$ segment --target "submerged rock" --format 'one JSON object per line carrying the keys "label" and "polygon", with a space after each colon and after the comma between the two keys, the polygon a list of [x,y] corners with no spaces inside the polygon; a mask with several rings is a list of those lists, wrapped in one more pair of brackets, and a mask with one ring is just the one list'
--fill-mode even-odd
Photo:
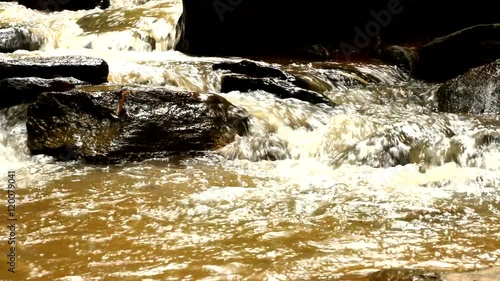
{"label": "submerged rock", "polygon": [[423,46],[419,53],[419,59],[416,68],[415,76],[419,78],[433,80],[444,80],[453,78],[464,73],[469,69],[475,67],[492,62],[500,58],[500,23],[494,24],[485,24],[473,26],[436,39]]}
{"label": "submerged rock", "polygon": [[236,63],[228,62],[213,65],[213,70],[223,70],[232,72],[222,76],[221,87],[221,92],[225,93],[233,91],[239,91],[243,92],[261,90],[268,92],[282,99],[293,98],[315,104],[321,103],[333,105],[333,104],[328,98],[321,94],[308,88],[308,83],[301,79],[272,66],[245,60]]}
{"label": "submerged rock", "polygon": [[28,135],[28,147],[32,154],[46,154],[61,160],[68,159],[67,155],[72,154],[71,158],[80,159],[93,163],[110,163],[128,160],[139,160],[154,157],[162,157],[177,153],[218,149],[234,140],[235,136],[246,134],[249,115],[244,109],[237,107],[218,95],[176,91],[171,91],[164,88],[137,88],[134,93],[128,93],[125,97],[125,103],[119,118],[115,113],[119,98],[119,91],[86,91],[82,89],[59,93],[55,92],[44,93],[28,109],[27,131]]}
{"label": "submerged rock", "polygon": [[41,93],[50,91],[59,92],[70,90],[79,85],[87,85],[89,84],[74,78],[59,78],[47,79],[35,77],[19,77],[15,78],[7,78],[0,81],[0,92],[3,93],[2,98],[0,101],[0,109],[20,104],[22,103],[33,102]]}
{"label": "submerged rock", "polygon": [[30,41],[29,34],[18,28],[5,28],[0,30],[0,52],[13,52],[17,50],[30,50],[30,45],[31,45]]}
{"label": "submerged rock", "polygon": [[86,10],[90,9],[99,8],[104,9],[110,6],[110,0],[77,0],[79,1],[71,0],[18,0],[18,3],[27,7],[27,8],[44,11],[51,11],[74,10],[72,11],[81,10]]}
{"label": "submerged rock", "polygon": [[99,84],[107,82],[107,78],[109,71],[109,65],[102,59],[83,56],[58,56],[56,57],[28,57],[20,59],[13,59],[5,57],[0,57],[0,79],[15,77],[37,77],[44,78],[67,77],[72,77],[93,84]]}
{"label": "submerged rock", "polygon": [[418,269],[394,268],[384,269],[377,272],[373,273],[369,276],[369,281],[444,281],[439,274],[435,272]]}
{"label": "submerged rock", "polygon": [[498,61],[475,68],[469,70],[463,75],[445,82],[437,91],[438,110],[444,112],[470,114],[492,114],[496,115],[500,114],[500,59]]}

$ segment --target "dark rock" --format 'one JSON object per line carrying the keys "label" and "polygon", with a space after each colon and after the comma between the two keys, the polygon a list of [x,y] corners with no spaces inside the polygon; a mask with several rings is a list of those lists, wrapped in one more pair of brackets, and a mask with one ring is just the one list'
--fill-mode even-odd
{"label": "dark rock", "polygon": [[451,79],[466,72],[468,69],[492,62],[500,58],[500,23],[494,24],[485,24],[473,26],[436,39],[423,46],[419,54],[419,59],[415,70],[415,76],[418,78],[437,81]]}
{"label": "dark rock", "polygon": [[62,160],[70,158],[81,159],[91,163],[111,163],[129,160],[139,160],[154,157],[162,157],[183,152],[202,151],[217,149],[233,141],[236,134],[243,135],[247,132],[248,113],[243,109],[235,106],[218,95],[173,91],[162,88],[136,88],[134,93],[128,93],[125,97],[125,104],[119,117],[114,113],[117,107],[119,91],[85,91],[84,88],[61,93],[50,92],[40,95],[36,102],[28,108],[27,130],[28,134],[28,147],[32,154],[47,154]]}
{"label": "dark rock", "polygon": [[51,11],[74,10],[72,11],[81,10],[93,9],[97,7],[103,9],[107,8],[111,5],[109,0],[50,0],[19,0],[18,3],[27,7],[27,8],[44,11]]}
{"label": "dark rock", "polygon": [[445,82],[437,91],[438,111],[445,112],[471,114],[500,114],[500,59],[498,61],[475,68],[469,70],[463,75]]}
{"label": "dark rock", "polygon": [[435,272],[427,271],[419,269],[394,268],[393,268],[388,269],[384,269],[377,272],[373,273],[369,276],[369,281],[441,281],[443,280],[439,274]]}
{"label": "dark rock", "polygon": [[0,52],[13,52],[17,50],[30,50],[30,42],[29,35],[21,29],[17,28],[7,28],[3,29],[0,29]]}
{"label": "dark rock", "polygon": [[93,84],[100,84],[106,82],[109,71],[108,65],[103,59],[81,56],[62,56],[58,57],[28,57],[18,60],[5,57],[0,57],[0,79],[15,77],[37,77],[44,78],[67,77],[72,77]]}
{"label": "dark rock", "polygon": [[50,91],[59,92],[65,91],[73,89],[78,85],[88,85],[84,82],[73,78],[59,78],[47,79],[35,77],[22,77],[20,78],[7,78],[0,81],[0,90],[3,94],[2,98],[0,101],[0,109],[17,105],[22,103],[33,102],[41,93]]}
{"label": "dark rock", "polygon": [[222,76],[221,87],[221,92],[226,93],[232,91],[239,91],[243,92],[259,90],[263,90],[275,95],[280,98],[284,99],[289,98],[295,98],[299,100],[310,102],[315,104],[319,103],[332,104],[330,100],[321,94],[310,89],[310,85],[307,82],[300,78],[285,72],[276,67],[262,63],[259,63],[247,60],[243,60],[239,62],[226,62],[212,65],[214,70],[223,70],[231,72]]}
{"label": "dark rock", "polygon": [[389,46],[383,49],[381,55],[381,59],[388,63],[393,64],[404,70],[408,73],[412,73],[414,69],[416,61],[418,60],[418,52],[415,48],[398,46],[394,45],[393,46]]}
{"label": "dark rock", "polygon": [[326,97],[316,92],[298,87],[288,81],[275,78],[257,78],[234,74],[227,74],[222,77],[221,86],[221,92],[226,93],[232,91],[239,91],[243,92],[261,90],[268,92],[282,99],[293,98],[315,104],[322,103],[332,105],[332,102]]}
{"label": "dark rock", "polygon": [[267,77],[283,79],[288,79],[292,78],[292,76],[277,68],[264,64],[248,60],[243,60],[239,62],[224,62],[215,64],[212,66],[213,70],[227,70],[233,73],[242,74],[252,77],[259,78]]}

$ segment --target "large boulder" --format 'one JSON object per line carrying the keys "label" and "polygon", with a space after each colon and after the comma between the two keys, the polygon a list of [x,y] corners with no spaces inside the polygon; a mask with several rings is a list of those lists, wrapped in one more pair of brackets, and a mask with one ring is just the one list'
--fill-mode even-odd
{"label": "large boulder", "polygon": [[43,154],[50,155],[62,160],[70,158],[81,159],[90,163],[112,163],[127,160],[139,160],[152,157],[162,157],[175,153],[212,150],[217,149],[233,141],[236,135],[244,135],[247,131],[247,123],[249,116],[245,110],[233,105],[223,98],[214,94],[202,94],[178,91],[171,91],[164,88],[136,88],[134,93],[125,94],[125,102],[118,117],[116,112],[122,90],[92,91],[83,88],[66,92],[48,92],[43,94],[28,109],[27,131],[28,135],[28,147],[32,154]]}
{"label": "large boulder", "polygon": [[0,79],[15,77],[38,77],[42,78],[71,77],[93,84],[99,84],[107,82],[107,77],[109,73],[109,65],[102,59],[83,56],[67,56],[45,57],[26,57],[18,59],[14,59],[6,56],[0,56]]}
{"label": "large boulder", "polygon": [[468,114],[491,114],[496,115],[500,114],[500,59],[498,61],[475,68],[469,70],[463,75],[445,82],[437,91],[438,110],[442,112],[446,112]]}
{"label": "large boulder", "polygon": [[466,72],[468,69],[492,62],[500,58],[500,23],[494,24],[486,24],[478,25],[463,29],[445,36],[437,38],[423,46],[419,53],[419,57],[414,74],[418,78],[437,81],[451,79]]}
{"label": "large boulder", "polygon": [[109,0],[77,0],[79,1],[71,0],[18,0],[18,3],[32,9],[46,11],[51,11],[74,10],[72,11],[80,10],[93,9],[97,7],[103,9],[107,8],[111,5]]}
{"label": "large boulder", "polygon": [[306,46],[317,44],[332,47],[340,47],[341,43],[348,44],[356,51],[366,49],[370,42],[380,35],[384,44],[396,44],[441,36],[476,24],[498,22],[498,12],[494,2],[487,0],[480,0],[473,2],[460,2],[448,0],[439,1],[423,0],[419,1],[379,0],[337,1],[333,6],[330,2],[322,0],[312,0],[307,2],[278,0],[273,1],[261,0],[183,0],[183,37],[177,47],[179,51],[199,55],[249,55],[270,54],[288,56],[290,51]]}
{"label": "large boulder", "polygon": [[0,102],[0,109],[17,105],[23,103],[33,102],[41,93],[50,91],[61,92],[73,89],[78,86],[89,84],[71,77],[67,78],[59,78],[47,79],[35,77],[16,77],[14,78],[7,78],[0,81],[0,92],[2,95]]}

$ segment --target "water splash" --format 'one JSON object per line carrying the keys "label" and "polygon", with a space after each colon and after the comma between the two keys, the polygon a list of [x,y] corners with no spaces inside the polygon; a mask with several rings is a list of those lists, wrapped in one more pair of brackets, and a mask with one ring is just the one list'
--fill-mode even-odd
{"label": "water splash", "polygon": [[6,109],[0,110],[0,166],[2,169],[2,173],[5,170],[15,170],[25,165],[29,158],[29,152],[26,143],[26,111],[27,105],[20,105],[22,106],[17,106]]}

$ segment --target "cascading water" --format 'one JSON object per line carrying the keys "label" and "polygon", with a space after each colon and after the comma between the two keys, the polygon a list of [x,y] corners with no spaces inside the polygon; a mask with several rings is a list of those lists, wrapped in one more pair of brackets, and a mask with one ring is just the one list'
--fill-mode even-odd
{"label": "cascading water", "polygon": [[[23,280],[196,280],[296,280],[330,278],[367,273],[381,268],[402,266],[428,269],[461,270],[500,265],[499,228],[500,206],[500,120],[435,112],[434,94],[439,85],[412,80],[395,67],[375,64],[297,63],[277,65],[312,83],[338,105],[332,108],[291,99],[281,100],[263,91],[244,93],[236,91],[221,95],[234,104],[245,108],[252,115],[248,136],[242,136],[213,154],[192,158],[176,157],[117,165],[95,166],[74,162],[56,162],[46,156],[30,156],[26,146],[25,105],[0,111],[0,164],[2,171],[15,169],[19,179],[19,211],[22,221],[19,233],[21,264],[16,274]],[[173,33],[180,13],[178,1],[115,1],[108,10],[47,13],[32,11],[11,3],[0,3],[0,24],[21,27],[40,51],[19,51],[9,57],[40,55],[45,56],[73,54],[101,57],[110,64],[109,83],[114,84],[160,85],[200,92],[220,92],[221,72],[211,70],[213,63],[239,59],[191,57],[171,50],[178,35]],[[340,69],[355,69],[358,75]]]}

